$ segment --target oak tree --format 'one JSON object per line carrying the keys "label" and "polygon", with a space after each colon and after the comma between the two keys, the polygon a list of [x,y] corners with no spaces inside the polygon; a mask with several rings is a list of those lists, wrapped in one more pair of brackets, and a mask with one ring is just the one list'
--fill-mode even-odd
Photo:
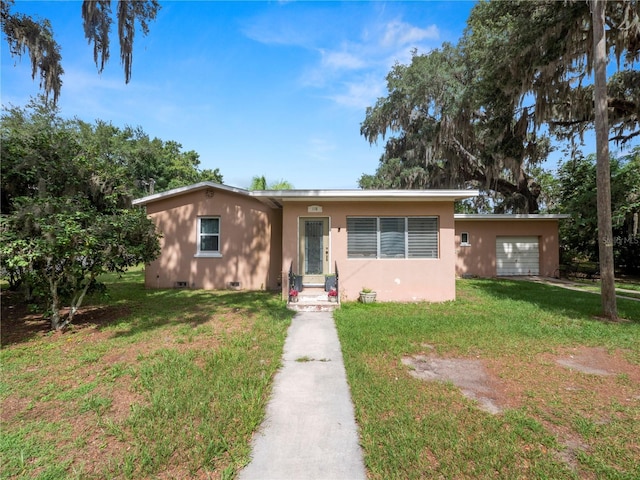
{"label": "oak tree", "polygon": [[[14,0],[0,0],[0,21],[12,55],[21,56],[28,52],[31,65],[32,78],[39,76],[41,89],[56,102],[60,94],[63,73],[61,52],[50,23],[47,19],[38,19],[12,10],[15,4]],[[117,29],[120,51],[120,59],[123,66],[126,84],[131,80],[134,37],[138,25],[144,35],[149,32],[149,23],[154,20],[160,7],[158,0],[119,0],[116,7]],[[111,0],[83,0],[81,10],[85,36],[89,43],[93,45],[93,56],[98,72],[102,72],[110,56],[110,35],[113,19]]]}
{"label": "oak tree", "polygon": [[479,78],[473,55],[462,47],[445,44],[441,48],[424,55],[414,54],[410,65],[396,64],[387,77],[388,96],[377,100],[376,106],[368,108],[360,131],[370,143],[375,143],[379,138],[386,139],[385,150],[375,175],[363,175],[359,181],[361,188],[479,188],[486,197],[479,199],[497,212],[534,213],[539,212],[538,197],[540,193],[539,187],[529,171],[545,159],[550,151],[547,137],[537,135],[529,128],[530,112],[495,85],[486,84]]}
{"label": "oak tree", "polygon": [[[481,77],[499,84],[521,103],[533,96],[533,126],[548,125],[554,134],[575,141],[581,138],[586,129],[595,128],[597,147],[597,190],[599,253],[603,315],[611,320],[617,317],[615,293],[611,212],[610,172],[608,141],[628,142],[640,134],[640,79],[636,65],[640,58],[640,5],[639,1],[574,0],[563,2],[545,0],[534,2],[481,2],[473,9],[469,21],[468,41],[475,51],[482,52],[479,72]],[[618,71],[607,83],[606,72],[610,57],[615,58]]]}

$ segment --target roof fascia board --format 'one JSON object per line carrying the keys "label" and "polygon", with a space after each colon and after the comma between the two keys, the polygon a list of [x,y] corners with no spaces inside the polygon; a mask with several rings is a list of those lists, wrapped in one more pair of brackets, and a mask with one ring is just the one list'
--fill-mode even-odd
{"label": "roof fascia board", "polygon": [[396,202],[419,201],[451,201],[478,196],[479,190],[362,190],[358,189],[346,190],[262,190],[250,191],[208,181],[181,187],[133,200],[133,205],[142,205],[207,188],[211,188],[253,197],[273,208],[281,208],[283,202],[300,202],[313,200],[336,201],[391,201]]}
{"label": "roof fascia board", "polygon": [[135,206],[138,205],[145,205],[160,200],[169,198],[183,194],[189,193],[208,188],[211,188],[238,194],[243,195],[248,195],[251,193],[247,190],[207,181],[206,181],[191,185],[177,188],[133,200],[132,204]]}
{"label": "roof fascia board", "polygon": [[483,221],[499,220],[508,221],[532,221],[557,220],[570,218],[570,215],[566,214],[454,214],[454,220]]}
{"label": "roof fascia board", "polygon": [[276,203],[289,202],[300,202],[313,200],[336,201],[373,201],[377,200],[392,201],[450,201],[467,198],[479,195],[479,190],[283,190],[275,191],[264,190],[248,192],[252,196],[259,198],[269,198]]}

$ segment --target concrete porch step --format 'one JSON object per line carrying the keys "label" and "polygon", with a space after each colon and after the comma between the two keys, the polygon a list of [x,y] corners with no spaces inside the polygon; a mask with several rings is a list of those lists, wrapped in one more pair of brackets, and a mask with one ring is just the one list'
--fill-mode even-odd
{"label": "concrete porch step", "polygon": [[327,292],[326,293],[322,287],[306,287],[300,292],[299,292],[297,301],[292,302],[288,302],[288,308],[295,311],[332,311],[339,307],[339,303],[337,302],[330,301]]}
{"label": "concrete porch step", "polygon": [[341,307],[340,306],[339,303],[334,302],[318,303],[311,303],[289,302],[287,306],[290,310],[301,312],[331,312]]}

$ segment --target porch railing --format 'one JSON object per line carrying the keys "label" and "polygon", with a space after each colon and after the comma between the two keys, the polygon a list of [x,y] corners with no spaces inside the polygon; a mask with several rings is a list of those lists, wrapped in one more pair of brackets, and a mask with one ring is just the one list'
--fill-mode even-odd
{"label": "porch railing", "polygon": [[288,275],[289,283],[289,290],[294,289],[298,291],[299,292],[303,290],[302,280],[302,276],[298,275],[293,272],[293,263],[291,262]]}
{"label": "porch railing", "polygon": [[288,274],[288,286],[287,290],[289,291],[293,288],[295,275],[293,272],[293,263],[291,262]]}
{"label": "porch railing", "polygon": [[[290,290],[295,290],[299,292],[303,291],[302,276],[294,273],[293,266],[293,262],[291,262],[288,273],[288,288],[287,295]],[[334,272],[332,275],[335,279],[332,286],[336,290],[338,301],[339,301],[340,290],[339,273],[337,262],[334,262]],[[328,290],[326,282],[325,284],[325,289]]]}

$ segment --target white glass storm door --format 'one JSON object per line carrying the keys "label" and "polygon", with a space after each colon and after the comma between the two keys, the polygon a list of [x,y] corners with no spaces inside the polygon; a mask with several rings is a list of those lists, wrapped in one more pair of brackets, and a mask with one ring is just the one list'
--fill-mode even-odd
{"label": "white glass storm door", "polygon": [[303,284],[308,285],[324,285],[324,276],[330,272],[329,265],[329,218],[302,218],[299,225],[300,239],[300,260],[299,264],[301,272],[303,276]]}

